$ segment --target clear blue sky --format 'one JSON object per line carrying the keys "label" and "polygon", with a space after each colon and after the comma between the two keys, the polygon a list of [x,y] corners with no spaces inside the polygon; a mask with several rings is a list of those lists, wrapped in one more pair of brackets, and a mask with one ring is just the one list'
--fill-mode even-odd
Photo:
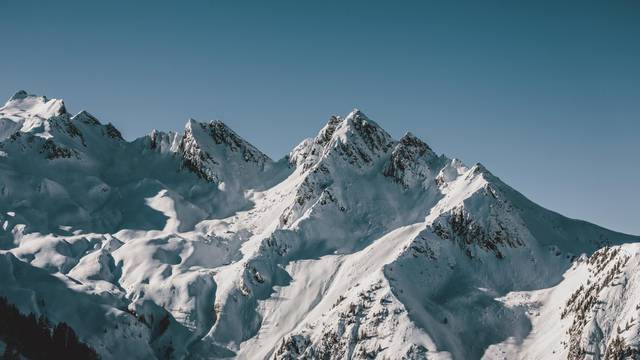
{"label": "clear blue sky", "polygon": [[71,111],[85,109],[120,128],[129,140],[147,133],[152,129],[180,130],[189,116],[200,120],[221,119],[275,159],[281,157],[303,138],[314,135],[331,114],[344,114],[357,106],[397,137],[410,130],[428,142],[437,151],[472,164],[479,161],[512,186],[545,207],[624,232],[640,234],[640,2],[636,0],[584,1],[379,1],[147,1],[1,1],[0,6],[0,96],[7,98],[18,89],[65,99]]}

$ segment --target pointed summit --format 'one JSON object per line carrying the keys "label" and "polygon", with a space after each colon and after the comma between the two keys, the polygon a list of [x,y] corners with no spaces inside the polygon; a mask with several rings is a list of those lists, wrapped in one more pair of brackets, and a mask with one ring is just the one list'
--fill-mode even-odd
{"label": "pointed summit", "polygon": [[312,167],[318,161],[320,157],[325,151],[328,145],[331,140],[336,129],[343,120],[340,116],[332,115],[324,126],[319,132],[315,138],[308,138],[304,140],[291,151],[288,156],[290,164],[296,167],[302,166],[304,172],[305,171]]}
{"label": "pointed summit", "polygon": [[348,114],[346,118],[349,119],[347,118],[365,117],[366,119],[366,116],[362,111],[357,108],[353,108],[351,112]]}
{"label": "pointed summit", "polygon": [[432,161],[438,157],[426,143],[408,131],[400,140],[394,148],[384,170],[384,175],[393,178],[395,182],[400,184],[407,188],[411,187],[421,182],[430,177],[434,177],[432,166]]}
{"label": "pointed summit", "polygon": [[345,127],[352,130],[357,132],[364,131],[368,132],[370,134],[374,132],[378,132],[384,137],[389,137],[391,136],[374,121],[369,118],[365,113],[355,107],[345,118],[343,122]]}
{"label": "pointed summit", "polygon": [[[231,181],[235,176],[241,182],[254,181],[257,173],[265,169],[266,165],[272,162],[270,158],[241,137],[234,131],[221,121],[217,120],[206,123],[202,123],[190,118],[186,123],[184,133],[181,139],[177,150],[184,157],[183,167],[189,169],[200,177],[211,182],[218,183]],[[239,173],[246,175],[248,179],[240,179]],[[244,169],[230,169],[237,166]]]}
{"label": "pointed summit", "polygon": [[354,109],[337,128],[334,134],[334,137],[340,151],[348,158],[350,163],[363,165],[371,163],[383,154],[388,152],[393,145],[393,140],[390,135],[375,122],[369,119],[364,113],[357,109]]}
{"label": "pointed summit", "polygon": [[430,147],[422,140],[410,132],[406,132],[400,139],[399,143],[406,147],[413,147],[422,154],[427,151],[432,151]]}
{"label": "pointed summit", "polygon": [[187,129],[193,131],[193,129],[199,125],[201,124],[193,118],[189,118],[185,124],[185,129]]}
{"label": "pointed summit", "polygon": [[330,141],[336,128],[343,120],[340,116],[332,115],[325,126],[321,130],[316,138],[318,143],[322,144]]}
{"label": "pointed summit", "polygon": [[78,121],[91,125],[99,125],[101,124],[99,120],[94,116],[88,112],[84,110],[82,110],[82,111],[75,115],[70,119],[73,121]]}
{"label": "pointed summit", "polygon": [[376,122],[372,120],[363,112],[357,108],[354,108],[344,119],[346,123],[366,123],[372,126],[379,127],[377,128],[383,129]]}
{"label": "pointed summit", "polygon": [[332,116],[315,138],[305,140],[300,144],[289,154],[290,162],[296,166],[302,165],[304,170],[310,169],[315,164],[323,158],[332,157],[359,167],[367,166],[389,151],[393,144],[391,136],[376,123],[368,118],[363,112],[356,108],[351,111],[344,119],[338,116]]}

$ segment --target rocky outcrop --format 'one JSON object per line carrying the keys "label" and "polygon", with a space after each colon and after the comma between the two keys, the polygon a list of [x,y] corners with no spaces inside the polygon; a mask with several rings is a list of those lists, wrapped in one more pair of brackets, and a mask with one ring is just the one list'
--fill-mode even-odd
{"label": "rocky outcrop", "polygon": [[[228,167],[241,167],[245,174],[234,174],[239,177],[244,175],[245,178],[254,177],[273,161],[267,156],[243,139],[221,121],[213,121],[207,124],[189,120],[181,137],[177,151],[183,157],[183,167],[188,169],[207,181],[217,183],[233,181],[234,179],[229,176],[234,171]],[[223,166],[223,163],[230,163],[232,166]]]}
{"label": "rocky outcrop", "polygon": [[399,184],[406,188],[412,187],[423,182],[427,179],[435,176],[436,165],[435,163],[438,158],[428,145],[410,133],[406,133],[395,146],[387,163],[383,171],[385,176],[389,177]]}

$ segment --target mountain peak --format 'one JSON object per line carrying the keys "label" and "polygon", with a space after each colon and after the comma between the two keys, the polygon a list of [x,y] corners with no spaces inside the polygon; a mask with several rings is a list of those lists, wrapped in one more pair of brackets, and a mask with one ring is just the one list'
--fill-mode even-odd
{"label": "mountain peak", "polygon": [[471,172],[475,174],[480,174],[492,175],[490,171],[482,164],[479,162],[478,162],[472,167]]}
{"label": "mountain peak", "polygon": [[230,127],[225,123],[221,120],[211,120],[209,123],[210,125],[222,127],[229,128],[230,130]]}
{"label": "mountain peak", "polygon": [[45,136],[48,119],[54,117],[68,114],[64,102],[58,99],[48,99],[47,97],[30,94],[24,90],[20,90],[13,95],[0,109],[0,116],[2,119],[2,125],[0,125],[0,139],[5,139],[18,132],[40,131]]}
{"label": "mountain peak", "polygon": [[356,108],[351,111],[344,119],[338,116],[331,116],[328,122],[319,132],[315,138],[305,140],[294,149],[289,155],[291,164],[302,165],[305,170],[310,168],[322,158],[328,156],[336,156],[353,165],[363,166],[371,163],[376,159],[380,158],[381,154],[387,153],[393,145],[393,140],[389,134],[376,123],[368,118],[363,112]]}
{"label": "mountain peak", "polygon": [[360,110],[356,108],[355,108],[344,118],[344,122],[348,124],[348,123],[355,122],[371,122],[375,124],[377,127],[377,124],[371,120],[369,118],[365,113]]}
{"label": "mountain peak", "polygon": [[[364,113],[357,109],[354,109],[337,128],[333,136],[343,145],[342,147],[346,154],[354,159],[359,158],[366,163],[370,162],[381,153],[385,153],[392,147],[393,141],[390,135],[381,127],[375,122],[369,119]],[[346,147],[351,147],[352,152]]]}
{"label": "mountain peak", "polygon": [[411,140],[416,139],[420,140],[420,139],[416,137],[413,133],[408,131],[409,132],[405,132],[405,133],[401,138],[400,140],[401,142],[406,139],[407,140]]}
{"label": "mountain peak", "polygon": [[396,145],[393,150],[390,158],[385,167],[384,175],[393,178],[398,183],[402,185],[406,188],[414,186],[429,176],[432,172],[430,164],[436,157],[435,153],[431,149],[426,143],[408,131]]}
{"label": "mountain peak", "polygon": [[246,164],[252,164],[245,169],[253,168],[246,173],[252,173],[255,178],[256,173],[262,171],[266,164],[270,163],[271,159],[240,136],[223,122],[219,120],[213,120],[208,123],[200,122],[190,118],[185,125],[185,130],[177,150],[182,153],[184,160],[184,166],[190,169],[203,179],[213,182],[230,181],[235,174],[226,174],[224,163],[232,167],[230,159],[241,160]]}
{"label": "mountain peak", "polygon": [[20,90],[16,92],[9,100],[10,101],[20,100],[30,96],[25,90]]}
{"label": "mountain peak", "polygon": [[190,118],[186,121],[185,125],[185,129],[191,130],[195,129],[193,128],[201,123],[192,118]]}
{"label": "mountain peak", "polygon": [[353,108],[351,112],[348,114],[346,118],[364,117],[366,117],[366,116],[361,110],[357,108]]}
{"label": "mountain peak", "polygon": [[352,131],[362,136],[368,136],[374,133],[378,133],[387,138],[391,138],[389,134],[378,124],[374,121],[369,118],[365,113],[355,107],[344,119],[341,123],[340,126],[345,128],[348,131]]}
{"label": "mountain peak", "polygon": [[416,136],[410,132],[406,132],[399,140],[399,144],[400,144],[406,147],[412,147],[418,149],[422,153],[427,151],[431,151],[431,148],[421,139]]}
{"label": "mountain peak", "polygon": [[87,111],[86,110],[82,110],[71,118],[74,121],[80,121],[87,124],[94,125],[99,125],[101,124],[99,120],[94,116]]}
{"label": "mountain peak", "polygon": [[59,99],[49,99],[45,96],[39,96],[34,94],[30,94],[24,90],[20,90],[14,94],[1,109],[4,116],[17,120],[26,118],[35,117],[43,119],[47,119],[54,116],[57,116],[68,113],[63,100]]}

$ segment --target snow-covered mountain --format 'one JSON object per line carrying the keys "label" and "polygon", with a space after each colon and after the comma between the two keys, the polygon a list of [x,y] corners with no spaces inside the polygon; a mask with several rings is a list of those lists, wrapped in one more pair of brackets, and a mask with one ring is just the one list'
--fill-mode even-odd
{"label": "snow-covered mountain", "polygon": [[[570,219],[536,205],[479,164],[471,166],[437,153],[410,132],[397,141],[358,109],[343,117],[333,116],[315,137],[304,140],[279,162],[272,160],[220,121],[202,123],[190,119],[181,133],[155,131],[129,143],[112,124],[104,124],[86,111],[69,115],[63,102],[20,91],[0,109],[0,280],[0,294],[26,314],[46,317],[52,324],[65,322],[103,358],[218,359],[450,359],[603,359],[636,358],[640,352],[640,286],[640,238],[607,230],[586,222]],[[10,345],[0,337],[0,349]]]}

